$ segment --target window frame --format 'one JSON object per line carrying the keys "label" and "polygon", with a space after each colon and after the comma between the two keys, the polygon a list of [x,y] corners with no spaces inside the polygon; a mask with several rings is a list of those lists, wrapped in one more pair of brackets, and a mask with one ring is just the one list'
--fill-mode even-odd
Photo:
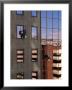
{"label": "window frame", "polygon": [[[31,26],[31,39],[34,40],[38,40],[38,31],[38,27],[36,26]],[[36,35],[37,37],[35,38],[32,37],[32,27],[36,28]]]}
{"label": "window frame", "polygon": [[22,14],[18,14],[16,10],[16,15],[19,16],[23,16],[24,15],[24,11],[22,11]]}
{"label": "window frame", "polygon": [[[16,49],[16,61],[18,63],[24,63],[24,49]],[[23,55],[23,60],[22,58],[23,62],[18,62],[17,60],[18,60],[17,56],[19,55]],[[18,54],[17,51],[23,51],[23,54]],[[20,57],[20,59],[21,59],[21,58]]]}
{"label": "window frame", "polygon": [[[35,48],[31,49],[31,61],[34,62],[38,62],[38,48],[33,49]],[[32,50],[37,50],[37,60],[32,60]]]}
{"label": "window frame", "polygon": [[21,24],[17,24],[16,27],[16,39],[26,39],[24,38],[18,38],[17,35],[17,26],[21,26],[23,26],[23,30],[24,30],[24,26],[26,26],[22,24],[22,25]]}
{"label": "window frame", "polygon": [[[24,72],[17,72],[16,75],[16,79],[24,79],[24,74]],[[17,76],[18,74],[23,74],[22,77],[23,75],[23,78],[17,78]]]}
{"label": "window frame", "polygon": [[32,78],[38,79],[38,71],[32,71],[32,73],[36,73],[36,76],[32,76]]}

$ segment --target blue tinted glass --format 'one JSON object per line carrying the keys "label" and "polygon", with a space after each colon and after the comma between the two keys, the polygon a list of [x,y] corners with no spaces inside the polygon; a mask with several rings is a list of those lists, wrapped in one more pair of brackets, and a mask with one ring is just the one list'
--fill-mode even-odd
{"label": "blue tinted glass", "polygon": [[32,11],[32,16],[36,16],[36,11]]}
{"label": "blue tinted glass", "polygon": [[36,27],[32,27],[32,38],[37,39],[37,28]]}
{"label": "blue tinted glass", "polygon": [[46,18],[41,18],[41,27],[45,27],[46,29]]}
{"label": "blue tinted glass", "polygon": [[41,11],[41,17],[46,17],[46,11]]}
{"label": "blue tinted glass", "polygon": [[58,18],[58,11],[53,11],[53,18]]}
{"label": "blue tinted glass", "polygon": [[52,18],[52,11],[47,11],[47,18]]}
{"label": "blue tinted glass", "polygon": [[46,39],[46,29],[45,28],[41,28],[41,39]]}
{"label": "blue tinted glass", "polygon": [[59,33],[58,29],[53,29],[53,39],[58,39],[59,37]]}
{"label": "blue tinted glass", "polygon": [[61,11],[59,11],[59,19],[61,19]]}
{"label": "blue tinted glass", "polygon": [[52,28],[52,19],[47,19],[47,28]]}
{"label": "blue tinted glass", "polygon": [[58,23],[59,20],[57,19],[53,19],[53,28],[57,28],[58,29],[59,24],[58,26],[59,21]]}
{"label": "blue tinted glass", "polygon": [[47,39],[52,39],[52,29],[47,29]]}
{"label": "blue tinted glass", "polygon": [[25,13],[22,11],[16,11],[16,14],[19,15],[23,15]]}

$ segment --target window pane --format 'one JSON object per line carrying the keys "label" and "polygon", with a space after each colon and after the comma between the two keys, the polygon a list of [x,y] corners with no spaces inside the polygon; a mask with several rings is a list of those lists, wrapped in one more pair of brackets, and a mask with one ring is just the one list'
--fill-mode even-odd
{"label": "window pane", "polygon": [[52,18],[52,11],[47,11],[47,16],[48,20],[50,18]]}
{"label": "window pane", "polygon": [[41,17],[46,17],[46,11],[41,11]]}
{"label": "window pane", "polygon": [[46,18],[41,18],[41,27],[47,28],[46,27]]}
{"label": "window pane", "polygon": [[52,19],[47,19],[47,28],[52,28]]}
{"label": "window pane", "polygon": [[23,32],[23,26],[17,26],[17,38],[21,38],[20,32],[24,33]]}
{"label": "window pane", "polygon": [[59,22],[58,21],[60,20],[56,19],[53,19],[53,28],[57,28],[58,30],[58,26]]}
{"label": "window pane", "polygon": [[47,37],[48,41],[50,39],[52,39],[52,29],[47,29]]}
{"label": "window pane", "polygon": [[58,41],[59,35],[58,29],[53,29],[53,39],[57,39]]}
{"label": "window pane", "polygon": [[25,13],[22,11],[16,11],[16,14],[19,15],[23,15]]}
{"label": "window pane", "polygon": [[36,16],[36,11],[32,11],[32,16]]}
{"label": "window pane", "polygon": [[58,20],[58,11],[53,11],[53,18],[57,18]]}
{"label": "window pane", "polygon": [[37,39],[37,27],[32,27],[32,37],[33,39]]}
{"label": "window pane", "polygon": [[46,39],[46,28],[41,28],[41,39]]}

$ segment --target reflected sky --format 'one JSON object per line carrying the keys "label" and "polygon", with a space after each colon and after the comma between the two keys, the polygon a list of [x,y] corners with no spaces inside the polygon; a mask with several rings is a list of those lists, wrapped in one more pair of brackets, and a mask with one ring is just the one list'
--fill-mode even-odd
{"label": "reflected sky", "polygon": [[41,11],[41,38],[44,39],[61,39],[61,11]]}

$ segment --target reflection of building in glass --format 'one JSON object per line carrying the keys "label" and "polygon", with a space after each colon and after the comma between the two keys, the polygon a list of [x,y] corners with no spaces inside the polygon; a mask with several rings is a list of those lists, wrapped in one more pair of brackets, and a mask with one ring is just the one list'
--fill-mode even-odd
{"label": "reflection of building in glass", "polygon": [[61,76],[61,11],[11,11],[11,79],[49,79],[60,78]]}

